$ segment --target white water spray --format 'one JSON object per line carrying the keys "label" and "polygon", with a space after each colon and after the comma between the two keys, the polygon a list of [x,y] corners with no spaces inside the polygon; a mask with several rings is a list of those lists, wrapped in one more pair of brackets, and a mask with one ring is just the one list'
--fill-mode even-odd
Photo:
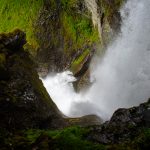
{"label": "white water spray", "polygon": [[150,96],[150,8],[150,0],[129,0],[121,11],[123,21],[121,29],[121,33],[118,37],[107,50],[105,54],[103,59],[96,64],[96,68],[92,68],[91,75],[96,81],[87,93],[75,93],[70,82],[75,79],[69,76],[68,73],[64,73],[57,75],[54,77],[48,77],[43,81],[46,87],[52,98],[57,105],[59,109],[67,115],[71,116],[74,115],[74,116],[83,115],[91,113],[96,113],[104,119],[108,119],[112,114],[115,110],[121,107],[129,107],[140,104],[142,101],[146,101]]}

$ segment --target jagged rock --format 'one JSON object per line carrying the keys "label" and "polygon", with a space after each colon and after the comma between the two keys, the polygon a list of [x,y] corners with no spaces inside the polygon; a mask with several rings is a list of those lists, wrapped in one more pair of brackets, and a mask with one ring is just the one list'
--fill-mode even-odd
{"label": "jagged rock", "polygon": [[[26,42],[26,36],[24,32],[22,32],[18,29],[14,30],[16,31],[6,34],[1,34],[0,37],[0,43],[6,48],[11,49],[12,53],[14,51],[20,50]],[[1,50],[3,50],[2,48]]]}
{"label": "jagged rock", "polygon": [[64,120],[56,106],[51,99],[43,86],[43,85],[36,72],[34,63],[30,59],[28,53],[24,51],[23,46],[26,40],[25,37],[25,33],[21,31],[17,30],[12,33],[0,35],[0,119],[1,117],[0,126],[1,129],[5,128],[9,130],[23,129],[30,128],[57,128],[65,126]]}
{"label": "jagged rock", "polygon": [[[111,0],[106,1],[104,0],[100,1],[100,0],[93,1],[93,6],[92,8],[94,12],[97,12],[95,17],[101,17],[96,21],[98,25],[100,21],[101,31],[101,39],[98,33],[99,27],[93,25],[92,20],[92,12],[88,8],[84,0],[82,1],[78,0],[70,1],[72,0],[64,1],[53,1],[47,0],[44,2],[44,6],[40,12],[37,20],[35,24],[35,35],[38,40],[39,46],[40,46],[38,50],[36,59],[39,65],[38,71],[41,76],[45,77],[47,70],[53,72],[58,72],[66,70],[71,68],[71,65],[74,60],[74,58],[77,59],[79,55],[81,56],[85,50],[89,49],[90,50],[89,54],[91,54],[97,44],[99,45],[99,50],[101,46],[103,48],[102,44],[107,45],[112,37],[112,32],[116,33],[116,30],[119,31],[121,20],[120,16],[119,9],[124,0],[117,1]],[[40,66],[41,63],[46,65]]]}
{"label": "jagged rock", "polygon": [[66,118],[66,119],[69,123],[71,125],[75,125],[83,127],[91,126],[92,125],[98,125],[102,124],[102,119],[95,115],[86,115],[86,116],[75,118]]}
{"label": "jagged rock", "polygon": [[87,89],[85,88],[89,87],[90,83],[90,75],[89,68],[91,61],[92,58],[94,54],[94,51],[92,52],[86,56],[82,63],[80,65],[79,69],[75,71],[77,72],[74,73],[74,76],[77,80],[74,82],[73,83],[74,87],[77,92],[81,90],[82,89]]}
{"label": "jagged rock", "polygon": [[44,78],[48,75],[49,71],[48,64],[46,63],[39,63],[38,66],[37,71],[40,77]]}
{"label": "jagged rock", "polygon": [[94,127],[91,129],[91,133],[88,138],[99,143],[107,144],[120,143],[132,139],[132,137],[136,137],[136,136],[140,131],[142,129],[147,127],[148,129],[150,126],[150,100],[148,100],[148,102],[141,104],[137,107],[133,107],[128,109],[119,109],[115,112],[110,120],[110,121],[105,122],[104,124],[100,126]]}

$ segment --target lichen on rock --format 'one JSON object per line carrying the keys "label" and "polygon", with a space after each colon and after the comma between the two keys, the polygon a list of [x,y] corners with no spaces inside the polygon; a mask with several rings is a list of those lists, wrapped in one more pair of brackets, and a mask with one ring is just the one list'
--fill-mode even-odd
{"label": "lichen on rock", "polygon": [[58,109],[49,96],[40,79],[39,78],[37,73],[35,69],[35,65],[29,56],[28,52],[24,52],[23,46],[26,40],[25,37],[25,33],[19,30],[13,32],[8,34],[1,34],[0,37],[0,95],[0,116],[1,120],[0,124],[0,128],[4,128],[13,130],[17,129],[34,128],[56,128],[64,126],[64,121]]}

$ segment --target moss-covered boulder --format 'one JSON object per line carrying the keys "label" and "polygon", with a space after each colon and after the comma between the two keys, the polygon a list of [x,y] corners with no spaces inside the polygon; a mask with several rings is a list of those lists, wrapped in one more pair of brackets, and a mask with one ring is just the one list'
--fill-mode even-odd
{"label": "moss-covered boulder", "polygon": [[19,30],[13,32],[8,34],[1,34],[0,37],[0,117],[1,119],[0,124],[0,128],[5,128],[11,130],[19,129],[34,128],[56,128],[64,126],[64,121],[61,116],[61,114],[49,96],[42,83],[38,76],[38,75],[35,69],[35,64],[31,60],[28,53],[24,51],[23,46],[26,42],[25,33]]}
{"label": "moss-covered boulder", "polygon": [[[31,129],[21,130],[13,132],[8,132],[0,129],[0,149],[5,150],[13,149],[18,150],[22,149],[25,150],[35,149],[46,150],[54,150],[58,149],[63,150],[117,150],[149,150],[150,146],[150,125],[149,114],[150,116],[149,109],[149,102],[145,103],[140,105],[140,106],[129,109],[120,109],[116,111],[110,121],[105,123],[101,125],[96,124],[91,126],[83,127],[74,126],[59,130],[49,130]],[[88,125],[88,121],[90,116],[87,117],[81,118],[76,120],[71,118],[69,119],[73,124],[78,123],[83,119]],[[92,118],[95,116],[91,116]]]}
{"label": "moss-covered boulder", "polygon": [[[149,135],[148,134],[147,138],[150,138],[149,134],[150,124],[150,100],[146,101],[148,102],[143,103],[136,107],[128,108],[130,109],[121,108],[115,111],[115,112],[109,121],[106,122],[100,126],[99,126],[92,128],[91,127],[91,132],[89,135],[89,139],[92,140],[93,140],[99,143],[108,144],[115,144],[130,143],[133,147],[134,143],[131,142],[133,141],[137,142],[141,142],[136,140],[141,137],[146,136],[147,133],[143,134],[144,130],[146,129]],[[146,141],[143,141],[143,144],[146,144]],[[150,143],[147,143],[149,146],[150,148]],[[135,138],[138,137],[137,139]]]}

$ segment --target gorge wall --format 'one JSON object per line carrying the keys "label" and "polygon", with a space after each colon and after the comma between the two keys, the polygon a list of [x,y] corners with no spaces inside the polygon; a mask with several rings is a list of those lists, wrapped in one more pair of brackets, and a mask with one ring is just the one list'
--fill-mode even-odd
{"label": "gorge wall", "polygon": [[[67,118],[63,116],[46,91],[37,73],[37,67],[39,73],[43,76],[47,75],[48,71],[61,71],[69,68],[74,74],[77,79],[83,79],[84,75],[88,74],[89,63],[99,43],[101,52],[108,43],[109,39],[116,34],[112,31],[119,31],[121,21],[118,10],[124,0],[96,0],[90,1],[66,0],[35,0],[37,1],[29,0],[1,0],[0,3],[0,31],[7,32],[16,28],[20,28],[27,32],[27,39],[28,43],[26,45],[26,36],[24,32],[18,29],[13,32],[0,34],[0,129],[0,150],[38,150],[60,149],[63,150],[121,150],[125,149],[132,150],[150,149],[150,100],[135,107],[118,109],[109,120],[102,124],[102,120],[98,117],[94,115],[90,115],[77,118]],[[99,85],[102,89],[95,94],[97,84],[92,90],[93,101],[100,98],[105,102],[109,99],[110,109],[106,110],[112,112],[113,104],[121,102],[121,97],[118,99],[112,95],[116,89],[123,89],[119,96],[122,96],[129,93],[130,86],[124,87],[124,82],[137,88],[138,95],[132,91],[129,98],[130,102],[134,101],[136,96],[141,100],[146,100],[149,96],[149,63],[149,30],[149,10],[150,2],[146,0],[130,0],[128,5],[131,11],[130,16],[127,12],[123,15],[129,16],[129,24],[126,22],[125,27],[133,27],[133,30],[123,30],[128,32],[122,32],[130,42],[119,42],[119,46],[109,53],[110,50],[105,53],[106,59],[99,65],[97,77],[98,88],[99,90]],[[79,103],[80,108],[92,109],[96,110],[89,102],[86,108],[85,103]],[[112,80],[112,77],[117,80],[119,84],[106,84],[106,81]],[[62,91],[64,96],[70,92],[63,92],[63,86],[61,89],[56,91],[58,96]],[[115,58],[114,61],[104,61],[110,58]],[[74,79],[73,75],[70,75],[70,83]],[[105,82],[103,85],[99,83],[100,79]],[[51,85],[50,90],[54,90],[54,84]],[[130,70],[130,75],[126,70],[123,66]],[[115,72],[119,76],[114,76],[111,72]],[[61,81],[61,73],[57,76]],[[98,101],[99,107],[104,106]],[[123,45],[123,51],[121,50],[120,44]],[[96,27],[101,26],[101,31]],[[118,38],[122,41],[124,41],[124,38]],[[63,104],[68,102],[64,99]],[[132,22],[132,26],[127,26]],[[124,57],[120,57],[123,52]],[[148,86],[138,86],[142,84]],[[131,57],[131,51],[134,57]],[[73,98],[77,95],[71,95]],[[95,13],[98,17],[94,17]],[[122,63],[124,59],[126,63]],[[128,45],[131,48],[127,49]],[[67,77],[70,72],[68,71]]]}
{"label": "gorge wall", "polygon": [[[83,150],[111,150],[127,149],[131,150],[136,149],[140,150],[149,149],[150,145],[149,141],[150,139],[150,100],[138,106],[127,109],[118,109],[113,115],[110,120],[100,125],[98,117],[92,115],[79,118],[63,118],[56,106],[52,101],[39,79],[35,69],[35,65],[30,58],[28,52],[25,52],[22,46],[26,43],[24,31],[16,30],[15,32],[7,34],[0,34],[0,106],[0,116],[1,120],[0,125],[0,149],[7,150],[15,149],[16,150],[30,150],[36,149],[47,150],[51,149],[53,150],[60,149],[65,150],[70,148],[74,150],[80,149]],[[69,122],[72,127],[67,128]]]}
{"label": "gorge wall", "polygon": [[[89,55],[93,54],[98,44],[101,45],[101,49],[103,46],[103,44],[106,45],[112,34],[117,28],[119,31],[120,21],[119,12],[119,8],[123,1],[107,1],[109,2],[103,1],[94,1],[88,5],[87,1],[71,0],[68,1],[62,0],[60,1],[46,1],[43,9],[36,23],[37,27],[36,34],[37,40],[41,43],[38,52],[37,57],[42,66],[47,65],[48,71],[62,71],[66,69],[71,69],[74,74],[79,71]],[[92,7],[93,12],[92,13],[90,7]],[[40,73],[40,67],[39,70]]]}
{"label": "gorge wall", "polygon": [[[31,0],[25,1],[9,2],[9,0],[4,2],[2,0],[0,5],[1,9],[0,17],[4,18],[0,24],[0,32],[9,32],[15,28],[19,28],[27,33],[28,48],[30,53],[35,57],[38,64],[38,71],[41,76],[45,76],[50,71],[58,72],[69,68],[75,73],[79,71],[89,55],[93,54],[93,50],[94,52],[98,43],[102,47],[107,44],[113,32],[119,30],[120,22],[120,16],[118,12],[123,0],[117,0],[101,1],[99,0],[95,1],[63,0],[37,0],[34,4]],[[21,6],[23,2],[24,6]]]}
{"label": "gorge wall", "polygon": [[0,34],[0,116],[1,120],[0,125],[0,129],[15,130],[31,128],[62,128],[65,124],[64,120],[62,117],[61,113],[51,99],[38,76],[35,68],[35,64],[33,62],[30,58],[28,53],[24,51],[23,46],[26,42],[25,33],[19,30],[15,30],[13,33],[5,34]]}

